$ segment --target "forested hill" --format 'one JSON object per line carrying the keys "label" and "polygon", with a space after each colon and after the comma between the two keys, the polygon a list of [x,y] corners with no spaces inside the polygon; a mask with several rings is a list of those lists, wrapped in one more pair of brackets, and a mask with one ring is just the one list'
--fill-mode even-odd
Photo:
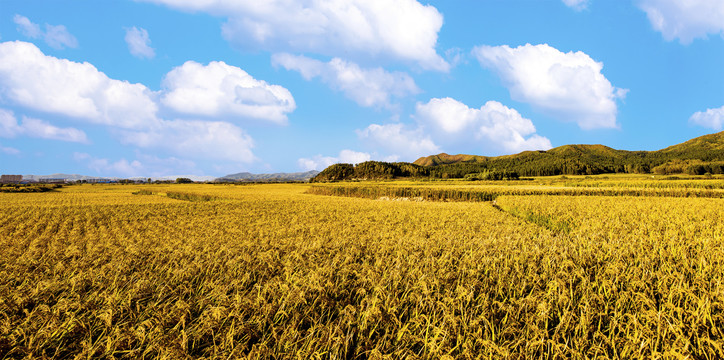
{"label": "forested hill", "polygon": [[671,157],[676,157],[684,159],[699,159],[705,161],[720,161],[724,160],[724,131],[717,133],[703,136],[692,139],[686,142],[668,147],[664,149],[653,152],[654,153],[664,154]]}
{"label": "forested hill", "polygon": [[724,174],[724,131],[694,139],[656,151],[634,151],[618,150],[602,145],[565,145],[545,151],[526,151],[518,154],[492,157],[469,155],[449,155],[444,153],[421,158],[412,163],[391,163],[372,161],[362,163],[355,166],[350,164],[336,164],[329,167],[310,181],[331,181],[353,179],[385,179],[407,177],[421,178],[425,177],[438,178],[462,178],[467,175],[494,172],[514,173],[521,176],[574,175],[588,175],[608,173],[645,173],[668,174],[682,173],[693,174]]}

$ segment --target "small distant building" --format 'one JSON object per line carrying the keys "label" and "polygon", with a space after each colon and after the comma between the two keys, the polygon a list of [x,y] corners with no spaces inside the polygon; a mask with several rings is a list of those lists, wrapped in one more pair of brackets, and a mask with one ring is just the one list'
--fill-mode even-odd
{"label": "small distant building", "polygon": [[22,181],[23,177],[22,175],[6,175],[2,174],[4,175],[0,175],[0,183],[19,183]]}

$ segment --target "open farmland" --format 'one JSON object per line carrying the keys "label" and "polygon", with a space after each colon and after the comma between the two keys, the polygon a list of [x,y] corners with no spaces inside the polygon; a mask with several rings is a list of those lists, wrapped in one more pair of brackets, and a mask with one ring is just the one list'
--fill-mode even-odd
{"label": "open farmland", "polygon": [[0,193],[0,358],[186,358],[369,359],[630,358],[724,358],[724,179],[615,177],[538,178],[532,181],[477,183],[453,181],[261,185],[75,185],[43,193]]}

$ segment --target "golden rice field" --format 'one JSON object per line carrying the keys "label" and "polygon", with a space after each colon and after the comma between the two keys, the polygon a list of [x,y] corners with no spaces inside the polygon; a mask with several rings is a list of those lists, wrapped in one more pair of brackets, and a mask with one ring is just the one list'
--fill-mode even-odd
{"label": "golden rice field", "polygon": [[[400,182],[323,184],[209,185],[77,185],[42,193],[0,193],[0,359],[570,359],[724,359],[724,179],[658,179],[596,177],[551,179],[512,183]],[[493,194],[477,198],[464,192]]]}

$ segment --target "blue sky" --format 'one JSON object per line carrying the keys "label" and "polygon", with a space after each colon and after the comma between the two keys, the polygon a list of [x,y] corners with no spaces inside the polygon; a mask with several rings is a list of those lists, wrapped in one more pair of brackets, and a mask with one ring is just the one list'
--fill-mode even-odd
{"label": "blue sky", "polygon": [[627,150],[655,150],[724,128],[724,3],[720,0],[564,0],[528,1],[302,0],[239,1],[225,0],[64,1],[0,0],[0,172],[19,174],[75,173],[96,176],[216,176],[245,171],[260,173],[320,170],[334,162],[407,161],[435,153],[499,155],[576,143],[599,144]]}

